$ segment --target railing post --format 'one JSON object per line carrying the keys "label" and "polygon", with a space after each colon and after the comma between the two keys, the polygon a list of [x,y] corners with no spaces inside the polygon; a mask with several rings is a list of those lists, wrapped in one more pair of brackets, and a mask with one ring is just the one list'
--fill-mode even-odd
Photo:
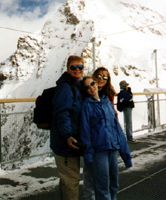
{"label": "railing post", "polygon": [[148,123],[149,129],[152,129],[153,127],[153,131],[156,127],[155,116],[155,112],[154,99],[154,95],[151,95],[148,99]]}
{"label": "railing post", "polygon": [[160,107],[159,98],[159,94],[157,94],[157,115],[156,124],[159,128],[160,124]]}
{"label": "railing post", "polygon": [[[157,117],[156,124],[159,128],[160,124],[160,109],[159,98],[159,94],[157,94]],[[156,79],[156,88],[158,88],[159,87],[158,82],[158,73],[157,58],[157,49],[154,50],[155,56],[155,65]]]}
{"label": "railing post", "polygon": [[2,168],[2,140],[1,127],[2,123],[1,122],[1,103],[0,105],[0,168]]}
{"label": "railing post", "polygon": [[154,95],[152,97],[152,113],[153,117],[152,115],[153,123],[153,130],[155,130],[156,126],[155,113],[155,108]]}
{"label": "railing post", "polygon": [[93,70],[94,72],[96,68],[95,59],[96,59],[95,56],[95,38],[94,36],[91,40],[91,41],[93,44]]}

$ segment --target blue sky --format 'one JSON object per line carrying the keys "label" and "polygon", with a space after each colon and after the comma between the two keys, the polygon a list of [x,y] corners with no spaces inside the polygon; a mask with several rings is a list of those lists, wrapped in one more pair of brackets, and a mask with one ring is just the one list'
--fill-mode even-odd
{"label": "blue sky", "polygon": [[28,11],[29,12],[35,12],[33,11],[37,8],[40,9],[40,15],[39,13],[38,17],[43,17],[48,11],[49,5],[49,1],[47,0],[42,0],[38,1],[30,0],[26,1],[28,0],[20,0],[19,6],[17,10],[18,13],[23,13]]}
{"label": "blue sky", "polygon": [[[53,7],[61,3],[65,2],[65,0],[1,0],[0,3],[0,12],[4,13],[5,15],[10,17],[14,16],[18,16],[23,18],[26,17],[27,19],[28,15],[31,20],[31,14],[32,14],[34,18],[34,13],[36,14],[35,17],[36,18],[41,18],[48,13],[52,6]],[[29,16],[28,14],[29,12]]]}
{"label": "blue sky", "polygon": [[[53,17],[57,8],[62,4],[66,2],[66,0],[0,0],[0,27],[6,27],[25,31],[32,32],[40,31],[47,20]],[[6,59],[12,54],[13,54],[17,47],[17,42],[19,37],[25,35],[24,33],[20,32],[16,32],[0,28],[0,62],[2,62]]]}

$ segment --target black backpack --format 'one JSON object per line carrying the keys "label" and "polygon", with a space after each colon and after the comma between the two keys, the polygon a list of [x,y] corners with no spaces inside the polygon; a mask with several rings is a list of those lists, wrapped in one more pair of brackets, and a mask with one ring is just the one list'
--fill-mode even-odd
{"label": "black backpack", "polygon": [[[52,118],[52,109],[53,111],[52,105],[52,101],[54,96],[56,92],[57,86],[50,88],[44,90],[42,94],[39,96],[37,98],[35,102],[36,107],[34,109],[34,114],[33,121],[37,126],[39,129],[43,129],[50,130],[50,125]],[[74,85],[72,83],[68,83],[71,87],[74,96],[75,96],[75,92]]]}
{"label": "black backpack", "polygon": [[117,110],[121,112],[123,111],[123,105],[120,101],[119,96],[119,92],[117,95]]}

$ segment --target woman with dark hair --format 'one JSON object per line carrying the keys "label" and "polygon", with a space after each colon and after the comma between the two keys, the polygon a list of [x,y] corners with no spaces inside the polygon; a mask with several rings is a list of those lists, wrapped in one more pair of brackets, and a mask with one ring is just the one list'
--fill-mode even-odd
{"label": "woman with dark hair", "polygon": [[[110,102],[114,105],[114,97],[116,94],[116,92],[111,82],[111,77],[109,72],[107,68],[103,67],[100,67],[96,69],[93,74],[92,77],[96,82],[98,86],[98,90],[99,96],[102,96],[103,94],[107,96]],[[84,199],[87,200],[94,200],[95,198],[94,191],[93,182],[90,171],[90,165],[87,163],[85,163],[84,167],[84,171],[83,176],[84,182],[87,183],[83,185]],[[115,110],[117,118],[118,118],[118,114],[116,110]],[[83,95],[86,96],[87,96],[87,93]]]}
{"label": "woman with dark hair", "polygon": [[114,97],[116,94],[116,92],[111,82],[111,77],[109,71],[104,67],[100,67],[98,68],[94,71],[94,72],[92,76],[97,83],[98,85],[99,96],[102,96],[100,95],[105,94],[107,97],[108,95],[109,100],[114,104]]}
{"label": "woman with dark hair", "polygon": [[[88,96],[84,101],[81,113],[80,136],[82,143],[87,145],[84,155],[85,164],[85,169],[88,169],[89,179],[84,179],[84,186],[88,187],[88,185],[94,186],[95,196],[89,196],[85,196],[88,193],[84,193],[84,195],[85,199],[106,200],[116,200],[116,197],[119,185],[118,173],[118,150],[127,168],[132,166],[131,157],[125,136],[117,119],[115,111],[112,104],[108,99],[108,97],[104,94],[99,97],[98,89],[98,85],[96,81],[91,77],[83,77],[83,83],[84,87]],[[89,183],[90,177],[92,181]]]}

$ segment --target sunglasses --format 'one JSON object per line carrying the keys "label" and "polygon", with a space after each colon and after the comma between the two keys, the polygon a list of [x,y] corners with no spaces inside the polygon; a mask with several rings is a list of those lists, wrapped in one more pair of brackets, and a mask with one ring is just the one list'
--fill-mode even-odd
{"label": "sunglasses", "polygon": [[85,67],[84,66],[80,64],[78,65],[71,65],[70,68],[72,70],[76,70],[78,68],[80,70],[81,70]]}
{"label": "sunglasses", "polygon": [[94,86],[96,82],[94,81],[90,83],[90,85],[85,86],[85,89],[88,90],[90,86]]}
{"label": "sunglasses", "polygon": [[102,78],[104,80],[108,80],[108,77],[107,76],[103,76],[103,78],[100,74],[96,76],[98,77],[96,78]]}

